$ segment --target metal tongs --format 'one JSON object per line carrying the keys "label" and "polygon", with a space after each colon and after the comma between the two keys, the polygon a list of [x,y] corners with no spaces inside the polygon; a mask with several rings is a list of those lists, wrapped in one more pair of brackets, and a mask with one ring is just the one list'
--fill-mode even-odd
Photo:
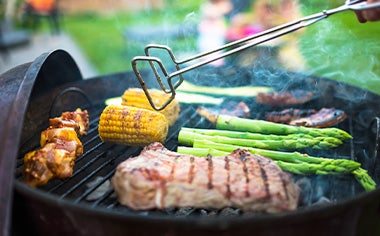
{"label": "metal tongs", "polygon": [[[213,50],[201,53],[182,60],[177,60],[172,51],[171,48],[165,45],[150,44],[145,47],[145,56],[137,56],[132,59],[132,67],[148,99],[151,106],[158,111],[164,109],[175,97],[176,93],[175,91],[183,81],[183,73],[187,72],[220,59],[249,48],[279,37],[305,27],[311,25],[336,13],[348,10],[357,11],[380,7],[380,2],[369,4],[362,0],[346,0],[345,4],[339,7],[317,13],[292,21],[250,36],[231,42]],[[137,66],[139,61],[149,62],[151,68],[161,89],[166,93],[171,95],[164,104],[155,104],[149,92],[146,84]],[[149,51],[152,49],[163,50],[167,52],[175,66],[176,70],[169,74],[161,60],[157,57],[151,56]],[[179,66],[194,60],[198,60],[206,57],[209,56],[205,59],[183,68]],[[164,83],[161,77],[162,74],[165,77],[168,88]],[[216,53],[231,47],[234,47],[230,50],[216,54]],[[173,78],[177,78],[179,78],[173,82]],[[160,75],[158,68],[162,71]]]}

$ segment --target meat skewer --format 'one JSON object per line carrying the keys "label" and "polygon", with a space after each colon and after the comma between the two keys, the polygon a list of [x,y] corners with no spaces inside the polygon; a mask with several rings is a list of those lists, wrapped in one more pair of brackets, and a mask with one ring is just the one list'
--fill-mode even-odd
{"label": "meat skewer", "polygon": [[89,120],[87,110],[78,109],[73,112],[63,112],[60,117],[53,118],[49,119],[49,128],[45,130],[41,133],[40,148],[27,153],[24,157],[24,182],[30,186],[36,187],[46,184],[50,179],[55,177],[60,178],[66,178],[71,176],[73,172],[73,168],[76,157],[77,157],[83,154],[83,146],[77,135],[86,134],[89,126]]}
{"label": "meat skewer", "polygon": [[136,210],[159,209],[174,207],[188,207],[218,209],[226,207],[235,207],[245,211],[255,211],[272,213],[293,210],[297,208],[299,190],[289,174],[281,170],[272,160],[259,155],[251,154],[247,151],[238,149],[226,156],[210,156],[206,158],[182,154],[168,150],[160,143],[154,143],[145,147],[139,156],[127,159],[118,166],[115,174],[112,179],[112,183],[120,203]]}

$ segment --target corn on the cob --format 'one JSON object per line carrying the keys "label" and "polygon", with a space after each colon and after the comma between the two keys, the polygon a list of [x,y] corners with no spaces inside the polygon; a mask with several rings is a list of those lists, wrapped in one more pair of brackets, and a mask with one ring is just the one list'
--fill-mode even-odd
{"label": "corn on the cob", "polygon": [[100,117],[98,130],[100,138],[104,142],[109,142],[133,146],[145,146],[153,142],[164,142],[168,133],[168,122],[165,116],[158,112],[136,107],[120,105],[108,105],[103,111]]}
{"label": "corn on the cob", "polygon": [[[151,106],[143,90],[139,88],[128,88],[122,96],[122,105],[144,108],[150,110],[155,110]],[[169,125],[173,125],[177,119],[180,111],[180,107],[178,102],[175,98],[166,108],[158,112],[162,113],[168,119]],[[153,102],[159,106],[163,105],[167,101],[170,96],[162,91],[155,89],[150,89],[149,92],[152,98]]]}

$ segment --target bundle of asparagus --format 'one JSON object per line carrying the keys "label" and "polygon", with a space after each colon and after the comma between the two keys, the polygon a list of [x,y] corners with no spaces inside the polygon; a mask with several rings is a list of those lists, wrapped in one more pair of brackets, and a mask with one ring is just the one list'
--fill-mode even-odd
{"label": "bundle of asparagus", "polygon": [[361,168],[361,164],[352,160],[342,159],[333,159],[321,157],[315,157],[297,152],[286,152],[277,150],[289,150],[309,147],[318,149],[335,147],[343,143],[344,140],[352,138],[350,134],[338,128],[314,128],[298,127],[257,120],[220,115],[219,114],[216,125],[217,129],[205,129],[181,128],[178,138],[178,143],[192,147],[179,146],[177,150],[179,153],[183,153],[200,156],[215,155],[213,156],[225,155],[238,148],[248,150],[252,153],[259,154],[272,159],[284,170],[296,174],[353,174],[367,192],[376,188],[376,184],[372,178],[368,175],[367,171]]}

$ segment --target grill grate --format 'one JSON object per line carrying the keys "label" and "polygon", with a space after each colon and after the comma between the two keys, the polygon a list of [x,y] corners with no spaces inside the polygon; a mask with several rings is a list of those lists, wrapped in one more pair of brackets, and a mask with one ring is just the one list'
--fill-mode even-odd
{"label": "grill grate", "polygon": [[[74,168],[74,172],[72,177],[64,180],[54,179],[49,181],[48,184],[39,189],[55,196],[59,199],[64,199],[77,204],[86,204],[91,207],[109,209],[113,211],[128,212],[133,212],[140,215],[153,214],[161,214],[177,216],[198,215],[204,216],[225,215],[231,215],[242,214],[238,209],[223,209],[217,212],[200,209],[187,208],[175,209],[167,209],[156,211],[142,211],[136,212],[119,204],[110,185],[109,180],[113,175],[118,164],[129,157],[138,155],[142,148],[118,145],[101,142],[97,130],[100,114],[104,108],[104,104],[92,106],[88,109],[91,121],[89,131],[87,135],[81,137],[85,152],[81,157],[77,158]],[[347,175],[337,176],[293,176],[301,187],[302,191],[301,195],[300,208],[316,205],[328,203],[352,197],[363,190],[352,176]],[[350,115],[347,120],[340,124],[340,128],[347,130],[355,137],[359,137],[333,150],[327,150],[322,153],[312,150],[307,150],[310,155],[352,159],[359,161],[369,155],[365,144],[368,144],[367,134],[368,128],[356,124]],[[168,137],[165,145],[168,149],[175,150],[177,146],[177,137],[179,129],[184,126],[190,127],[211,128],[211,124],[201,117],[195,111],[196,107],[182,104],[180,117],[176,123],[170,128]],[[19,158],[16,173],[16,178],[22,182],[23,162],[23,154]],[[257,104],[252,104],[251,108],[253,112],[252,117],[259,118],[263,116],[263,109],[256,109]],[[262,111],[256,113],[254,111]]]}

